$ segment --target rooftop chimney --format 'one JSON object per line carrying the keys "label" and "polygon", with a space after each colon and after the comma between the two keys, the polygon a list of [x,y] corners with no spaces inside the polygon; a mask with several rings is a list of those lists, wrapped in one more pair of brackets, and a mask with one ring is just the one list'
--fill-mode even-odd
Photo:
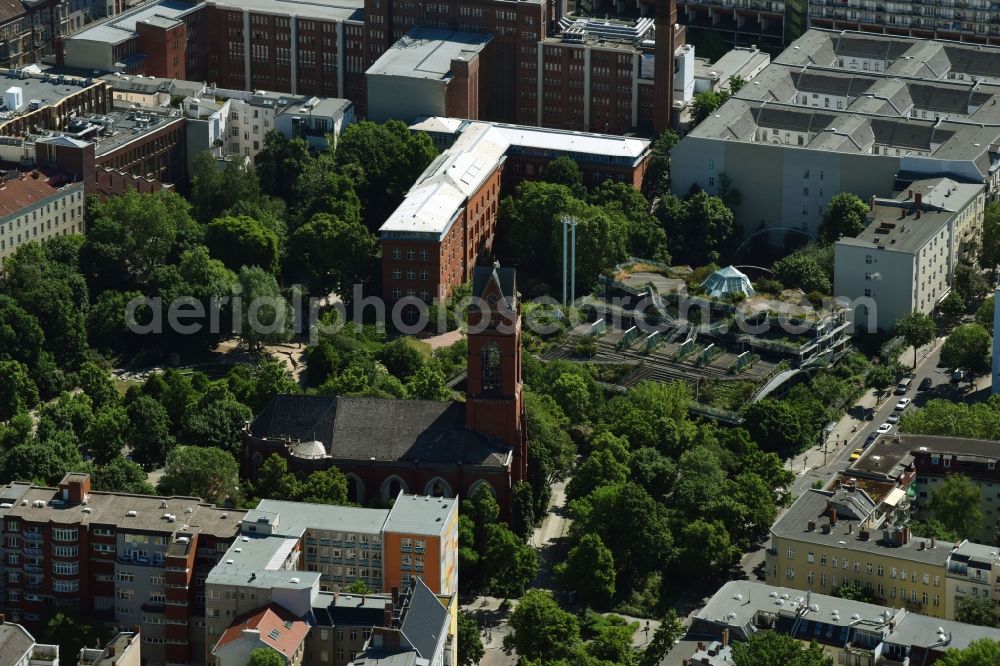
{"label": "rooftop chimney", "polygon": [[870,531],[866,529],[864,530],[859,530],[859,538],[863,541],[868,541],[870,538]]}
{"label": "rooftop chimney", "polygon": [[837,513],[835,507],[831,507],[830,514],[830,525],[833,526],[837,524]]}
{"label": "rooftop chimney", "polygon": [[922,210],[922,193],[916,191],[915,195],[915,201],[916,209],[918,212]]}
{"label": "rooftop chimney", "polygon": [[812,520],[811,520],[809,521],[808,522],[808,531],[815,531],[816,527],[816,522]]}
{"label": "rooftop chimney", "polygon": [[936,543],[936,539],[933,537],[931,537],[930,542],[930,546],[928,546],[932,549],[934,548]]}
{"label": "rooftop chimney", "polygon": [[852,523],[848,523],[848,534],[852,534],[853,532],[853,525]]}
{"label": "rooftop chimney", "polygon": [[911,189],[910,188],[907,192],[907,196],[906,200],[910,200],[913,198],[914,194],[913,190]]}
{"label": "rooftop chimney", "polygon": [[876,209],[876,195],[872,194],[869,201],[870,205],[870,210],[872,214],[874,214]]}
{"label": "rooftop chimney", "polygon": [[723,648],[727,647],[729,644],[729,629],[727,628],[723,630],[722,635],[721,643]]}

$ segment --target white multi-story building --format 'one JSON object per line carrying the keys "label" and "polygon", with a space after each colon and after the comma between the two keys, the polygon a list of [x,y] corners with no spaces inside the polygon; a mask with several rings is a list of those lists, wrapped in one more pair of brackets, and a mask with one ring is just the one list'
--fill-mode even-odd
{"label": "white multi-story building", "polygon": [[0,172],[0,259],[12,255],[19,245],[32,241],[39,242],[58,235],[84,234],[84,184],[80,182],[68,182],[66,177],[57,173],[46,174],[38,170],[27,172],[14,171]]}
{"label": "white multi-story building", "polygon": [[985,192],[983,184],[960,183],[948,178],[915,181],[893,199],[870,199],[869,225],[856,238],[843,238],[835,244],[834,296],[851,299],[855,316],[855,323],[862,326],[872,324],[880,330],[889,331],[898,319],[909,312],[931,313],[949,291],[955,267],[960,263],[973,263],[982,233]]}

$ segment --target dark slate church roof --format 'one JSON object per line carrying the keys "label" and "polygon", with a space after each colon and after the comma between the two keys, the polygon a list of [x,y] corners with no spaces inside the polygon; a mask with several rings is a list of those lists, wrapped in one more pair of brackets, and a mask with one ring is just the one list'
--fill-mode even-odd
{"label": "dark slate church roof", "polygon": [[408,461],[412,462],[464,464],[505,468],[510,453],[509,448],[465,426],[465,409],[463,404],[452,402],[326,396],[281,395],[274,397],[249,426],[250,435],[259,439],[284,439],[294,441],[321,441],[332,459],[347,460]]}

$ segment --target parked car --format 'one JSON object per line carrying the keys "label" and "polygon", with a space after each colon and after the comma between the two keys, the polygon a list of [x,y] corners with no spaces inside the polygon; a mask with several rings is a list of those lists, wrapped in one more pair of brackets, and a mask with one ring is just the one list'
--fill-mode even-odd
{"label": "parked car", "polygon": [[863,453],[863,449],[857,447],[850,456],[850,461],[855,461],[859,459]]}
{"label": "parked car", "polygon": [[877,432],[882,434],[886,434],[892,430],[893,425],[890,423],[883,423],[878,427]]}
{"label": "parked car", "polygon": [[925,377],[920,383],[918,387],[918,391],[925,391],[931,388],[932,384],[932,379],[929,377]]}
{"label": "parked car", "polygon": [[910,404],[911,400],[910,398],[901,398],[897,403],[894,408],[895,411],[903,411]]}
{"label": "parked car", "polygon": [[870,446],[876,442],[881,436],[880,432],[875,431],[870,433],[866,439],[863,446],[866,448]]}
{"label": "parked car", "polygon": [[953,382],[958,382],[966,380],[967,376],[967,373],[965,369],[955,369],[952,373],[951,377]]}
{"label": "parked car", "polygon": [[912,379],[908,377],[904,377],[897,385],[894,391],[896,395],[904,395],[909,389],[912,383]]}
{"label": "parked car", "polygon": [[897,424],[900,419],[900,415],[896,411],[887,416],[886,420],[888,424]]}

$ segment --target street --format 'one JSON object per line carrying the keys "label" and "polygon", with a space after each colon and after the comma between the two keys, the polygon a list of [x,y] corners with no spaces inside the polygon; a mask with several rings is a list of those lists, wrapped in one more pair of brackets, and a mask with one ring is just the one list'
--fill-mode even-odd
{"label": "street", "polygon": [[[814,447],[786,461],[786,467],[797,475],[789,489],[794,499],[820,481],[824,486],[850,465],[849,457],[855,449],[862,448],[867,437],[886,421],[900,398],[909,396],[913,401],[909,409],[918,408],[933,398],[966,399],[967,381],[960,384],[951,382],[951,368],[938,367],[941,348],[946,338],[942,336],[929,345],[918,351],[916,367],[912,373],[913,380],[905,395],[896,395],[892,386],[878,399],[873,390],[868,389],[862,397],[841,419],[828,437],[826,451],[820,446]],[[763,563],[763,548],[743,556],[742,567],[750,579],[755,579],[754,569]],[[990,374],[976,379],[977,397],[989,389],[990,379]],[[913,350],[909,348],[900,354],[899,361],[909,368],[913,358]],[[870,421],[861,420],[867,408],[875,408],[874,418]],[[932,386],[924,391],[918,391],[918,386],[926,378],[931,378]],[[899,425],[894,425],[891,434]]]}

